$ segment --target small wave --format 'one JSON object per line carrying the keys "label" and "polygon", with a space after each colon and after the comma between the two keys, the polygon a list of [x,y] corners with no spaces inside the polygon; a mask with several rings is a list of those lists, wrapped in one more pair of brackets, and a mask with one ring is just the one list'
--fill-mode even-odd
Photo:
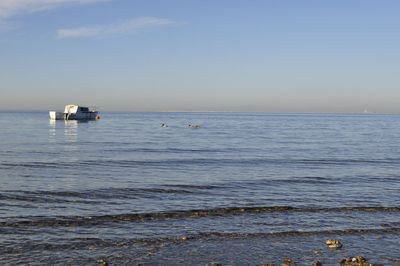
{"label": "small wave", "polygon": [[394,165],[400,164],[400,159],[394,158],[372,160],[364,159],[338,159],[334,158],[318,159],[283,159],[261,158],[238,159],[204,158],[192,158],[188,159],[174,159],[152,160],[100,160],[82,160],[74,162],[29,162],[13,163],[9,162],[0,164],[0,169],[11,169],[16,167],[33,168],[70,168],[80,166],[87,166],[94,165],[97,167],[136,167],[140,166],[143,167],[147,166],[154,167],[162,167],[174,165],[184,165],[188,166],[195,165],[244,166],[242,165],[255,166],[263,166],[267,164],[274,165],[291,165],[308,166],[343,165],[387,164]]}
{"label": "small wave", "polygon": [[[53,162],[55,163],[43,162],[26,162],[20,163],[16,162],[14,163],[1,163],[0,165],[0,169],[4,169],[23,168],[37,168],[41,169],[42,168],[58,168],[65,165],[66,166],[68,165],[64,163],[59,163]],[[69,165],[69,167],[72,167],[72,165]]]}
{"label": "small wave", "polygon": [[124,247],[135,246],[139,244],[150,245],[179,244],[185,241],[212,240],[246,239],[250,240],[260,238],[264,239],[273,238],[288,238],[322,236],[327,236],[366,235],[377,234],[375,235],[392,234],[400,234],[400,227],[394,228],[373,228],[361,229],[353,228],[333,230],[296,231],[296,230],[289,231],[245,233],[241,232],[230,233],[224,232],[204,232],[190,235],[186,235],[183,241],[182,236],[162,237],[113,239],[107,239],[91,237],[84,237],[68,239],[67,241],[63,240],[59,242],[50,242],[26,241],[16,247],[10,245],[0,246],[0,252],[5,254],[10,253],[19,252],[22,250],[50,250],[55,251],[60,250],[62,251],[74,249],[72,250],[100,247]]}
{"label": "small wave", "polygon": [[372,234],[395,233],[400,233],[400,227],[391,227],[389,228],[353,228],[343,229],[323,230],[301,231],[294,230],[290,231],[268,232],[245,233],[239,232],[230,233],[224,232],[204,232],[197,235],[190,237],[193,239],[198,239],[221,238],[247,238],[270,237],[288,237],[305,236],[328,235],[343,235],[368,234]]}
{"label": "small wave", "polygon": [[90,190],[78,191],[37,191],[31,192],[27,191],[23,193],[38,195],[46,195],[64,197],[92,198],[125,198],[127,195],[130,198],[138,198],[138,195],[155,193],[156,194],[188,194],[193,193],[193,191],[182,189],[174,189],[152,188],[109,188],[105,189]]}
{"label": "small wave", "polygon": [[233,184],[243,186],[255,186],[264,185],[271,186],[272,184],[276,185],[301,184],[335,184],[339,182],[342,182],[343,180],[336,178],[325,177],[319,176],[297,176],[293,177],[285,177],[277,179],[278,178],[267,178],[251,180],[243,180],[231,182],[231,184]]}
{"label": "small wave", "polygon": [[[71,202],[78,203],[85,203],[84,201],[72,200],[56,198],[52,197],[48,197],[48,195],[38,195],[40,194],[35,195],[31,193],[27,193],[27,195],[15,194],[1,193],[0,196],[0,201],[4,201],[6,202],[13,201],[11,202],[19,201],[33,203],[67,203]],[[92,202],[95,203],[97,202]],[[14,205],[9,205],[12,206]]]}
{"label": "small wave", "polygon": [[90,160],[84,161],[80,161],[79,164],[83,165],[87,165],[116,166],[126,167],[133,166],[148,166],[193,165],[232,165],[234,166],[239,165],[241,166],[246,165],[253,166],[270,164],[273,165],[291,165],[289,164],[298,165],[350,165],[357,164],[355,165],[374,164],[386,164],[395,165],[400,164],[400,159],[387,159],[377,160],[355,159],[338,159],[334,158],[322,159],[283,159],[261,158],[236,159],[224,158],[191,158],[189,159],[176,159],[154,160],[98,160],[94,161]]}
{"label": "small wave", "polygon": [[130,152],[151,153],[172,153],[176,154],[187,153],[215,153],[230,152],[235,152],[244,150],[242,149],[231,149],[233,148],[227,149],[195,149],[173,148],[167,148],[163,149],[155,148],[133,148],[135,147],[129,148],[111,148],[105,149],[105,151],[110,152],[127,152],[132,153]]}
{"label": "small wave", "polygon": [[[24,201],[42,203],[66,203],[70,202],[79,203],[88,203],[92,204],[99,203],[107,199],[136,199],[156,196],[160,194],[202,194],[201,190],[207,189],[206,186],[180,187],[174,188],[112,188],[92,190],[74,191],[48,191],[44,190],[32,191],[17,191],[13,190],[0,193],[0,200],[6,200]],[[83,200],[91,200],[89,202]],[[99,201],[92,201],[94,200],[101,200]]]}
{"label": "small wave", "polygon": [[208,217],[240,215],[262,213],[271,213],[276,212],[280,213],[289,212],[313,213],[320,212],[338,213],[349,212],[366,212],[370,213],[385,212],[400,212],[400,207],[348,207],[326,208],[301,208],[286,206],[275,206],[271,207],[235,207],[208,209],[189,210],[181,211],[146,213],[133,213],[112,215],[90,216],[60,216],[52,218],[46,217],[27,217],[20,220],[10,219],[7,221],[0,222],[0,227],[23,227],[27,226],[48,227],[65,226],[63,227],[76,226],[95,225],[107,223],[136,222],[140,222],[156,220],[181,219]]}
{"label": "small wave", "polygon": [[203,185],[185,184],[165,184],[167,185],[163,185],[163,187],[173,187],[177,188],[194,189],[206,190],[215,189],[224,188],[224,186],[212,185]]}

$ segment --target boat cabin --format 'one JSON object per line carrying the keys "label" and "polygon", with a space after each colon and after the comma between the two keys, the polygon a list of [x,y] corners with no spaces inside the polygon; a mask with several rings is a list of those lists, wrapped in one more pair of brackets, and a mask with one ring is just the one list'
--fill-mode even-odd
{"label": "boat cabin", "polygon": [[99,119],[98,112],[98,111],[90,109],[91,108],[72,104],[68,104],[70,105],[66,105],[63,113],[59,112],[51,111],[49,112],[50,118],[50,119],[55,120],[95,120]]}

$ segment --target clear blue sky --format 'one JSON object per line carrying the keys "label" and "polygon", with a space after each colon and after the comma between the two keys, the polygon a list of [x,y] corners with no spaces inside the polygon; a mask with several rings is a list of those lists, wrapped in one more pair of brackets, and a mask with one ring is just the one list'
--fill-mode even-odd
{"label": "clear blue sky", "polygon": [[400,113],[400,1],[340,0],[331,1],[275,0],[34,0],[0,0],[0,110],[32,110],[63,109],[64,104],[75,103],[98,106],[103,110],[128,111],[231,111],[316,112],[361,112],[365,111]]}

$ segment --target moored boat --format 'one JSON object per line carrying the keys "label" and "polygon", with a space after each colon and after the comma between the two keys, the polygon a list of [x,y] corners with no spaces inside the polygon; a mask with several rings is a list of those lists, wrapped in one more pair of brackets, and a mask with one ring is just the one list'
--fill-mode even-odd
{"label": "moored boat", "polygon": [[70,104],[65,106],[64,112],[49,111],[49,115],[51,120],[96,120],[100,119],[99,115],[97,110],[94,110],[88,107],[85,107],[77,105]]}

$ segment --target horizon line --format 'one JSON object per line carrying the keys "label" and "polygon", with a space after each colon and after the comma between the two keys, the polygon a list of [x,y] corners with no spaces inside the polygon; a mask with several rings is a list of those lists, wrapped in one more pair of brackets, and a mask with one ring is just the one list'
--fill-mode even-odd
{"label": "horizon line", "polygon": [[[400,111],[398,112],[370,112],[366,113],[362,112],[335,112],[313,111],[250,111],[242,110],[244,111],[223,110],[219,111],[211,110],[158,110],[160,111],[152,110],[102,110],[101,111],[99,107],[98,111],[104,113],[248,113],[271,114],[296,114],[305,115],[310,114],[308,115],[318,114],[325,115],[323,114],[330,115],[400,115]],[[15,110],[1,110],[0,108],[0,113],[24,113],[28,112],[39,113],[48,113],[50,110],[25,109]]]}

